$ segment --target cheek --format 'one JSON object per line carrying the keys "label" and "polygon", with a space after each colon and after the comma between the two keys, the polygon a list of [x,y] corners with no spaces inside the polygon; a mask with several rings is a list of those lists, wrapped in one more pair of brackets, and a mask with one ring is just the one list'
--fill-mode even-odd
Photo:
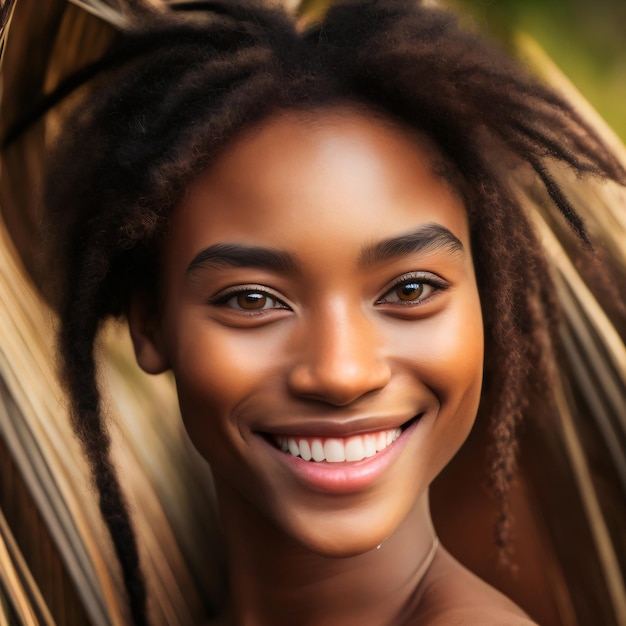
{"label": "cheek", "polygon": [[429,372],[425,374],[424,380],[437,394],[443,403],[449,403],[459,409],[469,409],[474,403],[477,407],[482,381],[484,350],[484,339],[481,315],[474,313],[468,315],[467,309],[463,312],[451,311],[441,325],[433,324],[432,328],[428,327],[424,329],[428,336],[429,346],[426,357],[430,363]]}
{"label": "cheek", "polygon": [[171,343],[175,347],[172,365],[176,381],[181,412],[185,426],[194,445],[206,459],[210,460],[216,450],[223,449],[225,440],[243,443],[237,416],[251,402],[258,391],[278,384],[278,361],[269,357],[281,352],[276,347],[277,338],[262,329],[250,332],[219,328],[204,319],[196,322],[192,320],[180,327]]}
{"label": "cheek", "polygon": [[482,386],[484,350],[484,336],[480,304],[477,295],[463,301],[438,315],[418,323],[396,338],[397,343],[403,339],[405,347],[403,357],[405,366],[417,382],[424,387],[428,398],[427,409],[436,411],[436,420],[433,431],[433,464],[439,471],[448,462],[465,440],[473,425],[479,405]]}
{"label": "cheek", "polygon": [[465,441],[474,423],[478,409],[482,389],[484,350],[484,335],[479,302],[477,296],[470,306],[450,312],[447,329],[433,330],[431,335],[433,343],[431,376],[426,381],[439,400],[441,409],[435,429],[435,434],[438,444],[440,470],[447,464]]}
{"label": "cheek", "polygon": [[432,389],[443,402],[461,398],[467,394],[472,395],[480,392],[482,377],[484,350],[484,336],[480,304],[477,296],[463,300],[434,316],[396,329],[392,340],[405,363],[425,385]]}

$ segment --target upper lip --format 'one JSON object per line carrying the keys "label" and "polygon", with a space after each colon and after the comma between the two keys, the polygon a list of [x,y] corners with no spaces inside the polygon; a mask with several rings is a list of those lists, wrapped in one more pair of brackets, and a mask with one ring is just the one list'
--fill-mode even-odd
{"label": "upper lip", "polygon": [[272,435],[316,437],[345,437],[399,428],[421,414],[417,414],[399,416],[353,417],[343,420],[339,420],[331,418],[317,418],[298,421],[290,421],[280,424],[263,427],[254,428],[255,432]]}

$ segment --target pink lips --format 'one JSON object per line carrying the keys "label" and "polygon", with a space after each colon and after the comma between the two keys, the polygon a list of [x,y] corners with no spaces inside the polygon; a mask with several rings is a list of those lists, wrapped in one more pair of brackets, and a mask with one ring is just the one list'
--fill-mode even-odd
{"label": "pink lips", "polygon": [[273,454],[292,471],[310,488],[323,492],[333,494],[349,494],[365,489],[378,479],[394,461],[403,449],[420,420],[415,420],[395,441],[374,455],[358,461],[330,462],[324,461],[318,462],[305,460],[302,458],[280,450],[268,443]]}

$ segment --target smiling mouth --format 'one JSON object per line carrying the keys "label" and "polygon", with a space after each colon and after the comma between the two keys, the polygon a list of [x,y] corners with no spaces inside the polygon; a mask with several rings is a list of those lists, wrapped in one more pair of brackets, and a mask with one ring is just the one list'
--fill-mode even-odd
{"label": "smiling mouth", "polygon": [[391,429],[345,437],[318,437],[270,435],[270,440],[277,448],[295,457],[299,457],[306,461],[331,463],[354,462],[375,456],[379,452],[385,449],[398,439],[405,430],[422,416],[418,415],[398,428]]}

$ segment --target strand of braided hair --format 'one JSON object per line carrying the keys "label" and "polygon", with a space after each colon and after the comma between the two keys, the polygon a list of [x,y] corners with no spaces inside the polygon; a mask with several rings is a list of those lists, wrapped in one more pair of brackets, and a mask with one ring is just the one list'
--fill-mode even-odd
{"label": "strand of braided hair", "polygon": [[46,203],[52,250],[61,263],[55,292],[61,320],[59,343],[75,428],[90,462],[103,514],[121,564],[135,625],[147,624],[146,595],[130,513],[110,458],[110,446],[96,379],[95,345],[101,322],[112,316],[122,316],[131,293],[158,290],[158,247],[167,232],[168,220],[189,182],[216,159],[225,145],[246,128],[281,110],[349,106],[383,117],[422,135],[437,147],[448,176],[465,201],[469,214],[473,251],[486,330],[485,387],[480,413],[490,416],[493,439],[491,478],[501,512],[497,527],[497,544],[506,547],[509,523],[507,496],[514,467],[516,434],[529,390],[546,396],[558,319],[556,298],[540,245],[498,162],[503,154],[529,164],[543,181],[553,201],[584,245],[590,244],[584,224],[546,168],[546,158],[560,161],[583,173],[626,183],[626,173],[565,101],[523,73],[496,48],[460,29],[453,16],[408,0],[365,0],[338,3],[319,24],[300,33],[293,18],[280,11],[250,3],[218,2],[188,3],[175,12],[152,12],[137,5],[137,18],[112,48],[110,70],[91,82],[96,86],[65,128],[48,177]]}

